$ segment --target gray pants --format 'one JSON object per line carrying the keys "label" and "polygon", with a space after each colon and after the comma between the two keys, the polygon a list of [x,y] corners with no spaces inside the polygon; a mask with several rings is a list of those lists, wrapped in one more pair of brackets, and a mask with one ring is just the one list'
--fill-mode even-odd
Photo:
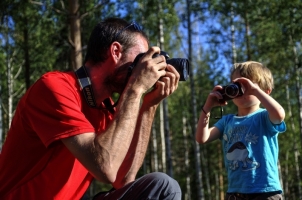
{"label": "gray pants", "polygon": [[181,190],[178,182],[167,175],[163,173],[159,172],[155,172],[153,173],[147,174],[131,183],[130,183],[123,187],[119,189],[115,190],[114,189],[106,192],[101,192],[96,195],[92,200],[181,200]]}
{"label": "gray pants", "polygon": [[277,192],[269,192],[267,193],[257,193],[249,194],[231,193],[232,194],[228,193],[226,195],[225,200],[282,200],[282,195]]}

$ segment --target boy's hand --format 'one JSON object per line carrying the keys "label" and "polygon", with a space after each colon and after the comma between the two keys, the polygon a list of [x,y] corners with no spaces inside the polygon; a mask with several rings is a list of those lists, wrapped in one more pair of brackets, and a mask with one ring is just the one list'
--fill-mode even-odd
{"label": "boy's hand", "polygon": [[232,81],[235,82],[239,82],[241,84],[243,92],[245,93],[243,94],[254,94],[254,91],[260,89],[258,84],[257,83],[253,83],[250,79],[242,77],[241,78],[237,78]]}
{"label": "boy's hand", "polygon": [[204,108],[207,108],[209,112],[213,107],[222,106],[228,105],[226,101],[222,103],[218,100],[224,99],[223,98],[222,94],[219,91],[220,89],[221,91],[223,87],[220,85],[216,85],[213,89],[208,96],[206,101],[204,105]]}

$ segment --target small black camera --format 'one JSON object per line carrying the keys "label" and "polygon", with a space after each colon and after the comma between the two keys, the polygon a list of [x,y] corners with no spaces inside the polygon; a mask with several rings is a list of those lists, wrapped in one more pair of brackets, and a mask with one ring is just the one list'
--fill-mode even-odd
{"label": "small black camera", "polygon": [[223,99],[220,99],[219,102],[224,103],[222,102],[227,101],[243,95],[244,93],[242,89],[241,84],[239,82],[235,82],[228,85],[224,86],[223,87],[221,90],[217,90],[222,94]]}
{"label": "small black camera", "polygon": [[[172,65],[177,71],[180,75],[180,80],[178,81],[186,81],[189,77],[189,60],[184,58],[171,58],[171,60],[169,56],[166,52],[162,51],[161,50],[160,54],[155,54],[154,53],[153,58],[158,56],[161,55],[165,56],[166,60],[166,63]],[[131,72],[134,66],[135,67],[138,61],[145,53],[141,53],[136,56],[136,57],[129,69],[131,74]]]}

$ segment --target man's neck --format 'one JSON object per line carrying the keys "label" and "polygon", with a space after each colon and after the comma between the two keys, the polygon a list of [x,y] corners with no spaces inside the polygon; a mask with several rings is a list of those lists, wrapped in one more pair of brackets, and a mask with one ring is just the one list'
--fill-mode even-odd
{"label": "man's neck", "polygon": [[104,85],[104,81],[107,75],[107,70],[105,66],[100,64],[96,65],[92,65],[89,63],[85,63],[85,65],[88,75],[90,79],[92,88],[97,106],[100,106],[105,99],[111,96],[111,92],[109,87],[107,87]]}

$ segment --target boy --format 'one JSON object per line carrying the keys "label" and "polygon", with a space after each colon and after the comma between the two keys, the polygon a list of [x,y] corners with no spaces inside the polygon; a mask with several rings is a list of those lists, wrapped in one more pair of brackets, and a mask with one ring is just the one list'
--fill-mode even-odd
{"label": "boy", "polygon": [[[238,200],[245,199],[256,199],[260,200],[269,199],[282,199],[281,195],[282,191],[279,180],[277,163],[279,150],[277,137],[279,133],[283,132],[287,129],[284,120],[285,116],[285,112],[282,106],[274,99],[269,95],[272,91],[273,87],[273,78],[270,70],[260,63],[252,61],[235,64],[231,72],[231,80],[242,88],[243,94],[232,99],[237,108],[237,114],[229,114],[222,117],[213,127],[209,127],[210,112],[213,107],[223,105],[228,105],[226,101],[222,100],[224,96],[223,87],[219,85],[215,86],[213,90],[208,96],[206,101],[201,111],[196,133],[196,139],[198,143],[204,144],[215,140],[219,138],[222,141],[225,164],[228,176],[228,189],[225,199],[234,199]],[[264,107],[260,109],[260,104]]]}

